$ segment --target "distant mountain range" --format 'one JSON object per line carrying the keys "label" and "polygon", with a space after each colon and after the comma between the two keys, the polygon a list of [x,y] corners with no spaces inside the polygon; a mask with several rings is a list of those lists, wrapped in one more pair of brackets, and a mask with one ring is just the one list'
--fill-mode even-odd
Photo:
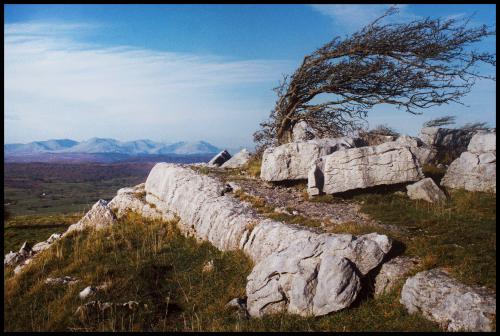
{"label": "distant mountain range", "polygon": [[4,151],[6,155],[29,155],[45,153],[56,154],[54,153],[67,154],[71,153],[88,154],[106,153],[113,154],[138,155],[152,155],[175,154],[183,155],[204,154],[212,154],[217,153],[222,150],[205,141],[191,142],[159,143],[147,139],[123,142],[114,139],[106,138],[92,138],[88,140],[80,142],[69,139],[59,139],[43,141],[37,141],[25,144],[4,144]]}

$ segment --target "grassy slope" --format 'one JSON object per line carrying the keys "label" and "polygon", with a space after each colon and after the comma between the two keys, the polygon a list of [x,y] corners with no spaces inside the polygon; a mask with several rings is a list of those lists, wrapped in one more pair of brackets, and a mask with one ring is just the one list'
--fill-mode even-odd
{"label": "grassy slope", "polygon": [[[377,300],[367,299],[344,311],[318,318],[302,318],[285,314],[258,319],[245,320],[223,307],[231,298],[244,296],[246,277],[251,270],[252,264],[241,252],[220,252],[208,243],[199,244],[192,238],[183,237],[172,223],[148,221],[132,214],[111,229],[72,235],[46,251],[19,276],[13,278],[11,270],[7,269],[4,280],[5,330],[37,331],[42,330],[96,330],[239,331],[287,331],[310,330],[348,331],[363,330],[400,330],[437,331],[437,326],[418,315],[408,315],[399,303],[396,291]],[[110,281],[110,288],[98,294],[96,298],[104,301],[125,302],[132,300],[148,305],[148,310],[125,316],[118,313],[94,319],[80,321],[74,312],[82,302],[78,298],[78,292],[88,285],[97,285]],[[46,277],[70,275],[82,279],[81,283],[65,287],[49,286],[43,283]],[[203,265],[210,260],[214,261],[214,272],[202,273]]]}

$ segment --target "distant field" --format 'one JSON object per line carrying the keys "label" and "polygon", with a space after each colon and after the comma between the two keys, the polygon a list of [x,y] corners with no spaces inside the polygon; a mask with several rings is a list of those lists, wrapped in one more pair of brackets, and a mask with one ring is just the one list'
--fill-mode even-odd
{"label": "distant field", "polygon": [[123,163],[106,164],[84,163],[69,164],[55,163],[4,163],[4,208],[11,216],[45,214],[66,214],[85,211],[99,199],[110,200],[119,188],[135,185],[145,181],[154,163],[149,162]]}

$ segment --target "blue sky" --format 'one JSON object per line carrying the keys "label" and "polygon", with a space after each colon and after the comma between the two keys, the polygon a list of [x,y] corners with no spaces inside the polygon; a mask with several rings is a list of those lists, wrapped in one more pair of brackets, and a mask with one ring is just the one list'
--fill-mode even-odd
{"label": "blue sky", "polygon": [[[147,138],[158,141],[206,140],[220,147],[252,146],[252,134],[269,114],[275,100],[273,89],[285,73],[292,73],[306,55],[338,35],[343,36],[353,32],[386,11],[387,5],[5,5],[4,45],[5,49],[4,93],[5,143],[25,142],[55,138],[87,139],[95,136],[129,140]],[[377,106],[368,116],[369,125],[387,124],[404,133],[416,135],[423,122],[434,117],[450,114],[457,115],[457,125],[473,121],[486,121],[496,127],[496,83],[491,81],[480,81],[463,102],[469,106],[446,105],[424,111],[424,115],[416,116],[397,110],[391,106]],[[496,5],[400,5],[400,13],[390,20],[405,21],[427,16],[458,17],[475,13],[471,24],[495,25]],[[495,36],[477,44],[478,49],[495,51]]]}

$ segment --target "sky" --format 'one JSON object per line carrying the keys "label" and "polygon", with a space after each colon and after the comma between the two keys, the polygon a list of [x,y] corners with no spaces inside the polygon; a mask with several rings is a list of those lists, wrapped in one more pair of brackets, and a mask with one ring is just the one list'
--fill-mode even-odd
{"label": "sky", "polygon": [[[273,91],[285,74],[292,74],[304,57],[337,36],[346,37],[383,13],[389,5],[301,5],[4,5],[4,143],[24,143],[32,141],[65,138],[81,141],[94,137],[114,138],[122,141],[144,139],[164,142],[205,140],[219,147],[253,147],[252,135],[269,115],[277,97]],[[452,104],[424,110],[422,115],[415,116],[388,105],[377,106],[368,114],[369,127],[385,124],[405,134],[417,135],[424,121],[446,115],[457,115],[457,126],[468,122],[485,121],[496,128],[496,85],[494,81],[481,80],[462,101],[466,105]],[[470,25],[496,26],[496,5],[399,5],[399,13],[389,19],[395,22],[404,22],[425,17],[458,18],[474,14]],[[478,50],[496,51],[496,37],[492,36],[476,44]],[[485,68],[486,73],[495,74],[496,68]]]}

